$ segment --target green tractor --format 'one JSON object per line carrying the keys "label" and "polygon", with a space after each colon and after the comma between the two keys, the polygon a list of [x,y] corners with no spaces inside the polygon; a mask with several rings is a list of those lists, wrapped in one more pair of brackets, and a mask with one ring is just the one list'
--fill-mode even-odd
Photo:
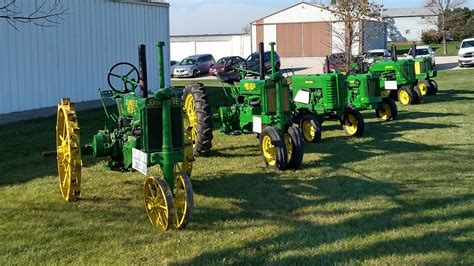
{"label": "green tractor", "polygon": [[[271,73],[266,77],[264,62],[264,46],[261,42],[259,46],[260,56],[260,72],[247,71],[245,65],[231,71],[218,73],[219,80],[223,83],[228,84],[229,89],[223,84],[227,104],[218,108],[218,113],[214,118],[219,121],[221,133],[230,135],[256,132],[260,142],[260,151],[266,166],[281,170],[292,169],[300,169],[304,153],[303,146],[303,138],[300,128],[293,127],[289,95],[289,87],[282,75],[275,67],[275,54],[274,49],[275,43],[270,43],[271,51]],[[205,97],[194,97],[191,92],[185,92],[184,98],[194,99],[194,104],[185,105],[186,113],[191,116],[199,116],[198,104]],[[195,143],[206,142],[209,138],[200,133],[211,129],[200,127],[199,118],[193,129],[197,131]],[[257,78],[245,79],[248,74],[259,77]],[[199,85],[192,85],[187,87],[199,88]],[[203,96],[201,94],[194,95]]]}
{"label": "green tractor", "polygon": [[309,142],[319,142],[321,138],[321,125],[324,120],[331,119],[337,119],[339,120],[346,135],[359,137],[363,135],[365,125],[364,120],[360,112],[351,106],[348,101],[348,85],[346,76],[337,72],[327,74],[297,75],[291,75],[291,88],[293,116],[294,123],[299,125],[303,133],[304,139]]}
{"label": "green tractor", "polygon": [[388,60],[378,61],[371,64],[368,69],[369,73],[379,74],[381,76],[380,83],[381,88],[393,99],[398,99],[400,103],[404,105],[415,104],[421,102],[422,97],[422,93],[417,86],[417,79],[415,75],[414,61],[410,59],[406,59],[398,60],[396,52],[396,46],[392,45],[392,60]]}
{"label": "green tractor", "polygon": [[348,99],[350,106],[358,110],[374,110],[377,118],[383,121],[393,120],[397,119],[398,113],[397,105],[393,99],[389,97],[382,97],[381,93],[382,91],[380,87],[380,76],[376,74],[367,73],[369,74],[355,74],[347,76],[348,86]]}
{"label": "green tractor", "polygon": [[428,95],[436,95],[438,91],[438,86],[437,82],[433,78],[437,77],[437,71],[433,67],[432,61],[430,57],[417,57],[417,51],[416,44],[414,41],[410,50],[412,59],[414,62],[415,75],[418,80],[417,86],[419,90],[423,96]]}
{"label": "green tractor", "polygon": [[[61,193],[65,201],[74,201],[81,195],[81,179],[82,155],[92,155],[96,157],[108,157],[106,168],[123,171],[136,170],[147,176],[148,167],[159,165],[162,176],[148,176],[144,183],[144,203],[147,214],[151,223],[162,230],[184,228],[189,221],[193,207],[193,191],[190,177],[193,158],[190,126],[185,116],[183,118],[183,107],[180,93],[171,88],[165,87],[165,81],[163,57],[163,42],[157,43],[160,84],[160,90],[149,91],[147,85],[146,54],[144,45],[139,45],[139,61],[140,71],[130,63],[122,62],[115,65],[109,71],[108,79],[111,90],[100,91],[107,121],[106,127],[93,136],[92,143],[81,147],[79,126],[74,104],[67,98],[62,99],[58,107],[56,132],[57,147],[56,152]],[[108,113],[103,99],[115,100],[117,107],[117,113]],[[136,87],[140,87],[140,93],[135,93]]]}

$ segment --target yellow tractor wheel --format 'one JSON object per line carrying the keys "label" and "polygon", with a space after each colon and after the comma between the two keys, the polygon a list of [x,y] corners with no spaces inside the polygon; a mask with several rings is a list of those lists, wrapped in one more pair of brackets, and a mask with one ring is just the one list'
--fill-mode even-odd
{"label": "yellow tractor wheel", "polygon": [[414,103],[414,96],[412,90],[411,91],[409,87],[403,86],[398,91],[398,98],[399,102],[403,105],[409,105]]}
{"label": "yellow tractor wheel", "polygon": [[341,123],[344,131],[346,135],[350,136],[361,137],[363,134],[365,127],[365,125],[363,117],[360,113],[360,112],[354,109],[349,109],[345,110],[343,115],[341,119]]}
{"label": "yellow tractor wheel", "polygon": [[56,146],[57,158],[58,172],[61,194],[66,201],[73,201],[80,196],[81,174],[82,162],[81,158],[80,135],[80,131],[74,104],[67,98],[63,98],[58,105],[56,131]]}
{"label": "yellow tractor wheel", "polygon": [[151,176],[146,179],[144,185],[145,208],[150,221],[153,225],[162,230],[167,230],[174,227],[175,223],[175,213],[172,192],[168,185],[164,179],[160,177]]}
{"label": "yellow tractor wheel", "polygon": [[397,119],[398,113],[398,109],[396,104],[394,100],[388,97],[383,97],[382,99],[382,103],[379,104],[379,105],[375,111],[377,118],[378,118],[382,121],[386,121],[393,120]]}
{"label": "yellow tractor wheel", "polygon": [[300,124],[300,128],[302,132],[304,140],[308,142],[317,143],[321,142],[322,129],[320,124],[317,119],[317,118],[312,115],[306,115],[301,119]]}
{"label": "yellow tractor wheel", "polygon": [[190,219],[193,208],[194,199],[192,186],[190,178],[185,174],[178,174],[175,179],[175,185],[173,193],[174,195],[173,200],[175,211],[175,220],[174,229],[181,229],[185,227],[188,223]]}
{"label": "yellow tractor wheel", "polygon": [[193,147],[192,132],[193,130],[187,115],[185,112],[183,115],[183,120],[184,126],[183,124],[184,132],[184,155],[183,162],[178,163],[175,167],[175,172],[178,173],[186,173],[191,178],[193,163],[195,160],[193,152]]}
{"label": "yellow tractor wheel", "polygon": [[430,85],[428,81],[424,80],[419,80],[417,86],[419,93],[420,91],[421,96],[423,96],[427,95],[430,89]]}
{"label": "yellow tractor wheel", "polygon": [[300,128],[294,127],[289,127],[285,136],[285,143],[288,155],[288,169],[299,169],[301,166],[304,153],[304,145],[303,134]]}

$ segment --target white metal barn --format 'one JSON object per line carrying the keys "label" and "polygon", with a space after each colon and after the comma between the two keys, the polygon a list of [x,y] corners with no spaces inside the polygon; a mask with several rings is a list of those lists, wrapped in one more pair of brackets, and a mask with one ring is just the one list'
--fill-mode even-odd
{"label": "white metal barn", "polygon": [[171,36],[171,59],[180,61],[181,60],[188,56],[198,54],[212,54],[216,61],[225,56],[239,56],[245,59],[251,52],[251,43],[249,34],[217,34],[213,35],[195,35]]}
{"label": "white metal barn", "polygon": [[[169,61],[169,5],[163,1],[151,0],[61,0],[68,11],[60,25],[50,28],[43,28],[30,24],[18,24],[18,32],[5,21],[0,21],[0,110],[1,114],[55,106],[62,97],[70,97],[75,103],[99,99],[98,88],[108,89],[107,74],[111,66],[124,60],[138,66],[138,44],[147,44],[148,78],[150,88],[157,88],[159,83],[155,45],[156,41],[163,41],[167,44],[165,51],[165,62]],[[36,2],[31,0],[18,0],[17,5],[22,9],[31,10]],[[165,67],[165,75],[169,78],[169,66]],[[166,84],[171,81],[167,77]]]}
{"label": "white metal barn", "polygon": [[[281,57],[322,57],[331,53],[340,52],[343,46],[344,24],[336,19],[330,10],[320,5],[302,2],[250,23],[252,35],[252,51],[257,50],[257,44],[262,41],[266,44],[270,42],[276,42],[277,51]],[[363,31],[364,37],[361,41],[353,46],[353,53],[356,54],[363,52],[369,49],[382,48],[386,48],[386,28],[384,23],[370,20],[363,20],[358,27]]]}

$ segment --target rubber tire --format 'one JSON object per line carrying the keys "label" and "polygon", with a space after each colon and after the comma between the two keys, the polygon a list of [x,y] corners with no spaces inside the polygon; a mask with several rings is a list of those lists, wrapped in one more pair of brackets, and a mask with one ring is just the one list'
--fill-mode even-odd
{"label": "rubber tire", "polygon": [[413,93],[411,89],[405,86],[401,86],[403,87],[399,88],[397,95],[398,97],[398,101],[400,98],[400,92],[403,91],[407,92],[409,96],[409,102],[406,104],[400,103],[403,105],[409,105],[414,103],[414,97]]}
{"label": "rubber tire", "polygon": [[423,96],[421,92],[418,88],[418,84],[415,84],[411,89],[413,97],[413,104],[419,104],[421,101],[423,97]]}
{"label": "rubber tire", "polygon": [[319,143],[321,140],[322,132],[322,128],[320,123],[316,117],[310,114],[306,114],[308,115],[304,115],[299,124],[301,131],[303,130],[303,125],[304,121],[308,121],[316,128],[316,132],[315,136],[312,140],[310,139],[305,138],[304,134],[302,135],[304,140],[307,142],[315,143]]}
{"label": "rubber tire", "polygon": [[[361,137],[363,135],[365,128],[365,124],[364,119],[360,112],[357,110],[350,108],[351,109],[346,109],[343,114],[340,121],[344,131],[346,135],[351,136],[357,137]],[[347,117],[350,113],[351,114],[356,118],[357,122],[357,132],[352,135],[349,134],[349,132],[347,132],[343,125],[347,119]]]}
{"label": "rubber tire", "polygon": [[[390,106],[391,112],[391,113],[390,117],[386,120],[384,121],[396,120],[398,116],[398,109],[396,103],[392,98],[388,97],[382,97],[382,104],[386,104]],[[381,121],[381,116],[379,113],[379,108],[375,109],[376,117],[380,119]]]}
{"label": "rubber tire", "polygon": [[212,147],[213,131],[212,115],[211,106],[208,98],[206,92],[206,88],[202,84],[198,83],[188,84],[184,89],[182,98],[183,104],[188,94],[192,94],[195,104],[197,119],[197,126],[196,139],[194,143],[193,153],[195,157],[204,156],[209,156]]}
{"label": "rubber tire", "polygon": [[[421,83],[420,82],[424,84],[426,84],[424,85],[428,88],[427,89],[426,95],[430,95],[430,92],[431,86],[428,80],[420,80],[417,82]],[[423,95],[422,96],[423,98]]]}
{"label": "rubber tire", "polygon": [[433,96],[437,95],[439,87],[438,88],[438,83],[434,80],[430,79],[428,80],[430,87],[429,85],[428,95]]}
{"label": "rubber tire", "polygon": [[289,127],[287,131],[287,133],[290,137],[292,141],[292,149],[293,151],[291,159],[289,160],[287,168],[290,169],[300,169],[301,167],[302,162],[304,153],[304,144],[303,135],[301,129],[296,127]]}
{"label": "rubber tire", "polygon": [[[279,170],[286,170],[288,166],[288,156],[285,144],[282,138],[280,132],[276,128],[272,126],[268,126],[263,129],[260,135],[260,149],[262,157],[264,162],[267,167],[273,167]],[[262,143],[265,136],[269,136],[276,150],[276,162],[274,166],[269,165],[267,161],[263,155],[262,147]]]}

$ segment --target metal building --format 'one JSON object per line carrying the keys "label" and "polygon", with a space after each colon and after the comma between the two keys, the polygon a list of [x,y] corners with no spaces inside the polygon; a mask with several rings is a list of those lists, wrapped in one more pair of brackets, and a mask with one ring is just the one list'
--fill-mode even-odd
{"label": "metal building", "polygon": [[[18,24],[18,31],[0,19],[0,114],[55,106],[62,97],[70,97],[75,103],[99,99],[98,88],[108,89],[107,77],[108,71],[113,64],[123,61],[138,65],[138,45],[143,43],[147,46],[149,88],[157,88],[159,84],[155,45],[156,41],[166,41],[165,60],[169,60],[169,3],[157,0],[62,0],[63,4],[68,10],[61,25],[49,28],[42,28],[31,24]],[[21,9],[30,10],[34,7],[35,1],[27,0],[18,0],[17,4]],[[165,75],[169,78],[169,67],[165,68]],[[165,82],[169,85],[169,79]]]}
{"label": "metal building", "polygon": [[421,7],[417,8],[398,8],[384,9],[382,16],[387,24],[388,40],[393,42],[420,41],[424,31],[437,30],[436,26],[430,23],[427,19],[432,20],[436,20],[436,15],[433,11],[426,7]]}
{"label": "metal building", "polygon": [[212,54],[216,60],[217,60],[225,56],[239,56],[245,59],[251,52],[251,43],[249,34],[211,34],[209,35],[191,35],[171,36],[171,59],[180,61],[181,60],[188,56],[198,54]]}
{"label": "metal building", "polygon": [[[252,50],[256,51],[258,42],[276,42],[278,54],[282,57],[322,57],[334,52],[341,52],[343,46],[344,26],[342,22],[337,20],[330,10],[320,5],[302,2],[250,23],[252,35]],[[384,23],[370,20],[364,20],[357,26],[362,30],[365,37],[353,46],[353,53],[357,54],[369,49],[382,48],[386,48],[386,29]]]}

